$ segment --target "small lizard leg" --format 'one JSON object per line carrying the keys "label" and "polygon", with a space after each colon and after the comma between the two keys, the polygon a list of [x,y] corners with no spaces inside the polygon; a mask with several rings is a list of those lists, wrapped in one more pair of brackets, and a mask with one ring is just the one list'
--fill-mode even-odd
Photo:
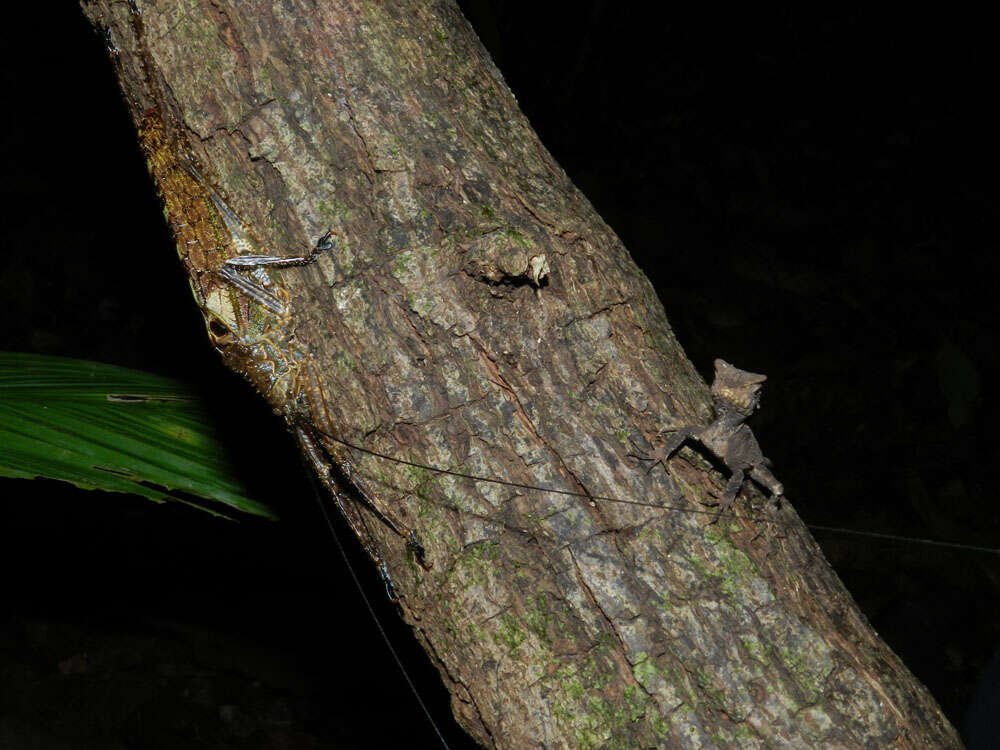
{"label": "small lizard leg", "polygon": [[743,484],[744,478],[744,474],[743,470],[734,470],[730,478],[722,495],[719,499],[719,509],[716,518],[729,511],[734,502],[737,495]]}
{"label": "small lizard leg", "polygon": [[[373,500],[370,492],[348,463],[336,461],[337,467],[346,481],[353,486],[365,503],[387,526],[406,540],[407,548],[422,567],[428,570],[434,566],[426,559],[426,552],[417,534],[392,515],[381,509]],[[324,484],[329,489],[342,513],[347,519],[353,531],[363,540],[360,529],[346,512],[345,495],[331,471],[333,465],[321,443],[317,440],[313,431],[298,424],[296,430],[299,440]],[[366,551],[378,567],[383,561],[376,551],[362,541]]]}
{"label": "small lizard leg", "polygon": [[309,255],[299,256],[242,255],[235,256],[226,260],[225,265],[230,267],[245,268],[256,268],[263,267],[280,268],[307,265],[316,260],[320,253],[333,247],[332,239],[333,231],[329,230],[319,238]]}
{"label": "small lizard leg", "polygon": [[392,579],[387,566],[384,561],[379,563],[378,568],[378,572],[386,591],[387,597],[392,603],[396,603],[399,601],[395,585]]}
{"label": "small lizard leg", "polygon": [[285,311],[285,306],[276,295],[264,287],[239,275],[230,265],[224,264],[217,273],[226,281],[259,305],[278,315],[283,315]]}
{"label": "small lizard leg", "polygon": [[635,454],[628,454],[634,457],[646,461],[651,461],[651,465],[647,471],[648,474],[658,465],[662,466],[665,472],[667,472],[667,466],[666,462],[681,446],[684,442],[692,436],[692,430],[685,428],[674,432],[665,440],[661,446],[657,448],[650,454],[645,455]]}
{"label": "small lizard leg", "polygon": [[779,506],[783,493],[783,486],[765,465],[757,465],[750,469],[751,478],[759,485],[771,492],[771,497],[770,502],[772,506]]}
{"label": "small lizard leg", "polygon": [[[309,432],[301,427],[296,427],[296,433],[303,448],[321,481],[330,493],[342,516],[346,521],[381,574],[387,575],[387,567],[378,552],[366,542],[360,526],[357,521],[347,510],[343,494],[330,475],[329,466],[322,452],[320,447]],[[394,590],[387,585],[387,591],[392,599]]]}
{"label": "small lizard leg", "polygon": [[320,237],[309,255],[303,256],[240,255],[227,259],[218,270],[220,276],[255,302],[278,315],[284,315],[287,311],[287,305],[272,292],[258,281],[247,279],[237,273],[237,269],[281,268],[306,265],[316,260],[319,254],[334,247],[331,239],[333,232],[329,230]]}

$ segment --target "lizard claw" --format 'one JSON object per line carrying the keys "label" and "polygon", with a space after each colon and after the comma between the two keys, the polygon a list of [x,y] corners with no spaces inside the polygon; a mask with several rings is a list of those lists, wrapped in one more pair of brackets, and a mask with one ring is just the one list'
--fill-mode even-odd
{"label": "lizard claw", "polygon": [[661,448],[650,453],[636,453],[630,452],[627,455],[640,461],[646,461],[651,462],[646,471],[647,475],[651,473],[654,468],[659,464],[663,466],[665,473],[667,470],[666,463],[666,459]]}
{"label": "lizard claw", "polygon": [[[651,462],[647,475],[658,465],[663,467],[664,473],[668,474],[667,461],[680,447],[689,436],[689,431],[685,429],[679,430],[665,430],[660,432],[657,437],[662,440],[662,444],[650,453],[646,454],[630,453],[629,455],[640,460]],[[665,439],[662,437],[669,432],[670,436]],[[637,447],[633,441],[633,446]]]}

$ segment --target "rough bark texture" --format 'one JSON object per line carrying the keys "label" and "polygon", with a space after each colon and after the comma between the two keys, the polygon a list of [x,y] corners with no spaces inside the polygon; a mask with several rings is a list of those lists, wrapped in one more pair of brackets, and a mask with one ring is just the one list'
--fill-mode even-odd
{"label": "rough bark texture", "polygon": [[[501,747],[951,747],[958,738],[928,693],[873,632],[786,503],[773,529],[759,523],[763,497],[747,485],[736,506],[741,517],[710,524],[711,516],[657,508],[657,503],[702,512],[726,479],[690,448],[650,472],[629,454],[648,450],[661,430],[711,420],[710,394],[675,341],[654,291],[617,239],[542,146],[468,24],[449,1],[286,3],[207,0],[130,4],[98,0],[83,9],[106,38],[213,342],[229,364],[245,374],[293,425],[318,438],[317,452],[340,463],[403,534],[359,502],[346,506],[365,543],[385,560],[402,608],[450,689],[457,718],[482,745]],[[336,232],[336,247],[310,266],[272,272],[274,296],[289,303],[286,315],[257,306],[215,274],[222,259],[248,251],[211,198],[216,190],[232,207],[259,253],[301,254],[329,227]],[[420,464],[643,504],[589,500],[434,473],[347,448],[337,439]],[[404,527],[415,531],[426,550],[427,570],[406,544]]]}

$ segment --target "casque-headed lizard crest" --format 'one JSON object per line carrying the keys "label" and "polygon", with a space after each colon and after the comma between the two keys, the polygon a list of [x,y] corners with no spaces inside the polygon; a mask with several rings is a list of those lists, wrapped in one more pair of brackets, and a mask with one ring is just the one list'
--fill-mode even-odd
{"label": "casque-headed lizard crest", "polygon": [[747,477],[771,493],[771,505],[778,505],[783,495],[783,486],[769,470],[770,462],[764,455],[752,431],[745,421],[759,406],[765,375],[741,370],[720,359],[715,359],[715,376],[711,389],[715,414],[715,420],[707,425],[693,425],[662,432],[663,443],[649,455],[637,457],[653,462],[651,469],[658,464],[667,470],[667,460],[688,440],[698,441],[727,466],[732,474],[719,500],[719,515],[728,511]]}

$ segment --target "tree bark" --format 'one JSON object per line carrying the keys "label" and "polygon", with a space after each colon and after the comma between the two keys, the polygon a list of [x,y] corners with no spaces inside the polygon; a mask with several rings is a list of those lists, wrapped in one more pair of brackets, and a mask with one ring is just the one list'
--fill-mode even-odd
{"label": "tree bark", "polygon": [[[677,344],[655,293],[619,241],[540,143],[472,30],[450,0],[300,4],[211,0],[130,4],[97,0],[82,5],[107,42],[213,344],[287,419],[326,480],[339,485],[347,518],[392,580],[400,607],[451,692],[456,718],[480,744],[492,747],[958,747],[958,737],[926,690],[874,633],[787,502],[768,525],[760,492],[745,485],[734,517],[712,524],[708,504],[727,478],[689,448],[650,472],[634,455],[651,449],[661,431],[711,420],[710,394]],[[329,228],[336,245],[309,266],[270,271],[272,306],[252,299],[219,273],[224,260],[239,253],[302,254]],[[505,480],[506,484],[477,481],[419,466]],[[539,485],[573,495],[529,490]]]}

